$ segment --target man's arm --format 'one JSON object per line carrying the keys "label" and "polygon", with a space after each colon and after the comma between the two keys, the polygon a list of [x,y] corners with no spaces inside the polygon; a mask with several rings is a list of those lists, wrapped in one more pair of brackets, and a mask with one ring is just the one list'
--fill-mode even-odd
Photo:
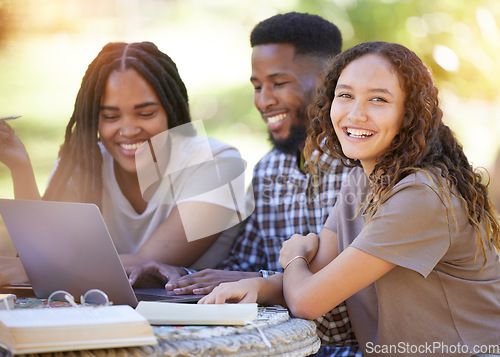
{"label": "man's arm", "polygon": [[199,272],[183,276],[173,280],[165,286],[167,290],[171,290],[176,294],[199,294],[204,295],[209,293],[217,286],[222,283],[238,281],[242,279],[257,277],[262,275],[258,272],[232,271],[213,269],[206,269]]}
{"label": "man's arm", "polygon": [[[259,234],[259,227],[258,212],[254,211],[240,226],[237,237],[232,245],[231,250],[227,259],[217,265],[217,269],[207,269],[202,271],[187,275],[183,268],[181,274],[169,273],[168,282],[166,288],[173,291],[177,294],[207,294],[212,291],[215,287],[224,282],[231,282],[243,279],[261,276],[259,270],[269,268],[269,258],[264,248],[266,244]],[[155,263],[151,263],[146,266],[140,266],[136,268],[140,273],[132,273],[131,278],[136,280],[138,275],[156,274],[162,271],[168,272],[180,268]],[[252,183],[253,189],[249,191],[258,197],[260,193],[258,184],[259,180],[256,177],[257,168],[255,168]]]}
{"label": "man's arm", "polygon": [[261,277],[259,270],[267,265],[266,255],[263,249],[263,242],[258,233],[256,214],[254,213],[242,224],[237,237],[233,244],[228,258],[219,264],[216,269],[207,269],[188,275],[183,276],[177,279],[171,279],[165,288],[172,291],[176,294],[208,294],[217,286],[222,283],[238,281],[242,279],[257,277]]}
{"label": "man's arm", "polygon": [[164,286],[168,290],[173,290],[175,294],[197,294],[204,295],[210,293],[215,287],[224,282],[231,282],[254,277],[260,277],[260,273],[254,272],[230,271],[211,269],[207,269],[197,272],[188,275],[187,270],[181,267],[163,264],[152,260],[144,263],[126,268],[129,278],[131,284],[136,286],[145,287],[153,287]]}
{"label": "man's arm", "polygon": [[228,258],[216,267],[220,269],[207,269],[187,275],[186,270],[178,267],[166,265],[156,262],[148,262],[129,269],[131,282],[139,284],[141,280],[144,281],[152,278],[159,282],[167,282],[166,289],[172,291],[176,294],[209,294],[215,287],[224,282],[231,282],[243,279],[262,276],[258,271],[267,265],[266,255],[263,249],[263,243],[258,233],[256,214],[252,214],[241,226],[238,232],[238,236],[234,242]]}

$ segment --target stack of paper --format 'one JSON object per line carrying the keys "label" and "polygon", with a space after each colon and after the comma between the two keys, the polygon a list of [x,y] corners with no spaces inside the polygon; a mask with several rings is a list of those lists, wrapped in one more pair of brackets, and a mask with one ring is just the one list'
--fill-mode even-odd
{"label": "stack of paper", "polygon": [[254,320],[256,318],[258,310],[256,303],[242,304],[190,304],[141,301],[135,309],[148,320],[153,325],[243,325]]}

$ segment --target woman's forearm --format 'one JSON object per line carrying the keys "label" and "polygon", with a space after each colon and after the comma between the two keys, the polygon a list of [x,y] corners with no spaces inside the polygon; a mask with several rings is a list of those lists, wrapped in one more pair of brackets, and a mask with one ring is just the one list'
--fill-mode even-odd
{"label": "woman's forearm", "polygon": [[283,274],[275,274],[265,278],[255,278],[258,282],[258,295],[257,302],[262,305],[278,305],[287,306],[283,294]]}
{"label": "woman's forearm", "polygon": [[38,189],[32,165],[29,162],[21,166],[11,169],[11,174],[13,182],[14,196],[17,199],[40,200],[41,196]]}
{"label": "woman's forearm", "polygon": [[310,319],[311,305],[310,307],[311,298],[308,294],[314,291],[307,287],[310,282],[309,279],[313,274],[308,270],[308,266],[305,260],[301,259],[296,259],[288,265],[282,279],[283,285],[283,295],[287,305],[294,316]]}

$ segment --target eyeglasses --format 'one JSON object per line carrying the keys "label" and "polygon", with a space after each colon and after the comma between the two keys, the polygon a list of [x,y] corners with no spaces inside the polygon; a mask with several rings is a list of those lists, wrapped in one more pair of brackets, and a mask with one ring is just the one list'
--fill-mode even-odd
{"label": "eyeglasses", "polygon": [[62,290],[58,290],[54,292],[48,297],[47,302],[47,307],[59,307],[67,305],[68,303],[73,307],[78,307],[81,305],[86,306],[108,306],[112,304],[109,300],[108,296],[102,291],[98,289],[91,289],[84,294],[80,298],[80,305],[76,303],[74,298],[71,294],[66,291]]}

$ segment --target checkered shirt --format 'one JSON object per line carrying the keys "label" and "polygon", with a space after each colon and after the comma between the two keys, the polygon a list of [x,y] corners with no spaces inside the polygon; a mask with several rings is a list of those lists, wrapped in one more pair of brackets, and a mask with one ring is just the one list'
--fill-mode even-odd
{"label": "checkered shirt", "polygon": [[[284,241],[297,233],[304,235],[320,232],[334,203],[342,182],[347,177],[348,171],[339,161],[325,154],[321,156],[320,162],[327,170],[318,169],[319,181],[314,181],[312,175],[303,173],[299,168],[297,156],[283,153],[274,148],[259,161],[254,170],[252,185],[255,201],[255,210],[241,226],[239,234],[234,243],[228,258],[218,265],[219,269],[246,271],[261,271],[264,277],[283,270],[278,262],[280,250]],[[344,302],[331,312],[316,320],[318,334],[324,344],[332,346],[348,346],[357,344],[352,331]],[[345,347],[346,352],[358,350],[357,346]],[[353,352],[357,357],[362,354]]]}

